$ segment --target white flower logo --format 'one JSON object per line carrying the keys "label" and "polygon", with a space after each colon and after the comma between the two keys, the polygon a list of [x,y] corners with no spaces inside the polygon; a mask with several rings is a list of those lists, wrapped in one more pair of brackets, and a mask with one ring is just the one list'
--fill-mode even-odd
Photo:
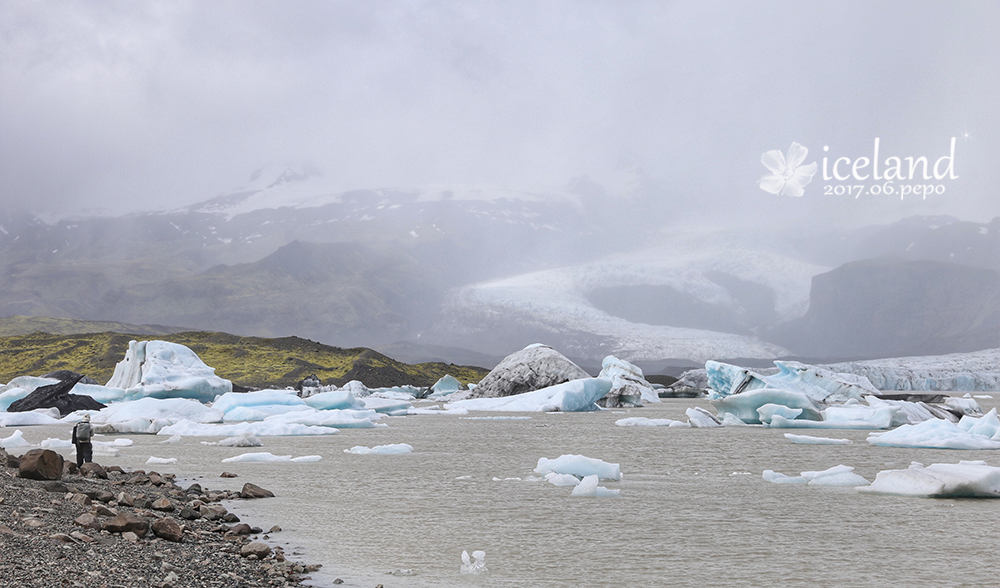
{"label": "white flower logo", "polygon": [[800,167],[808,153],[808,149],[800,144],[793,142],[790,147],[786,157],[778,150],[767,151],[762,156],[761,161],[773,174],[762,177],[759,181],[760,188],[767,192],[777,195],[781,194],[800,198],[804,193],[803,187],[808,184],[817,170],[816,162]]}

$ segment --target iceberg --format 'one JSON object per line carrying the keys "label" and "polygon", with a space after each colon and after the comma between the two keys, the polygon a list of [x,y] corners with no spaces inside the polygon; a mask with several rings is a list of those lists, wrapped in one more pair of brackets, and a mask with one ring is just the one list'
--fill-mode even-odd
{"label": "iceberg", "polygon": [[776,415],[792,421],[803,413],[803,408],[792,408],[784,405],[768,403],[757,409],[761,424],[770,424]]}
{"label": "iceberg", "polygon": [[254,452],[252,453],[246,453],[228,458],[223,459],[221,463],[252,462],[292,462],[292,455],[277,456],[267,452]]}
{"label": "iceberg", "polygon": [[202,424],[185,419],[158,430],[157,435],[171,436],[176,435],[184,436],[229,437],[244,433],[248,433],[257,436],[291,436],[314,435],[330,435],[340,432],[336,428],[321,426],[310,426],[294,423],[266,422],[249,422],[229,424]]}
{"label": "iceberg", "polygon": [[229,392],[220,396],[211,404],[212,408],[225,413],[239,407],[255,407],[268,405],[285,406],[307,406],[306,401],[296,395],[294,391],[286,390],[262,390],[258,391],[241,393]]}
{"label": "iceberg", "polygon": [[614,423],[618,426],[657,426],[680,427],[690,427],[691,425],[687,422],[668,419],[652,419],[644,417],[629,417],[631,418],[619,419]]}
{"label": "iceberg", "polygon": [[6,412],[10,405],[11,404],[26,397],[30,394],[30,390],[13,384],[19,378],[16,378],[6,385],[0,388],[0,412]]}
{"label": "iceberg", "polygon": [[829,438],[804,435],[797,435],[789,433],[785,433],[783,436],[794,444],[807,444],[830,445],[844,445],[853,443],[849,440],[845,439]]}
{"label": "iceberg", "polygon": [[853,473],[854,467],[839,465],[822,471],[811,471],[801,472],[799,476],[790,476],[769,470],[763,471],[763,480],[777,484],[804,484],[818,486],[866,486],[870,483],[860,475]]}
{"label": "iceberg", "polygon": [[432,398],[449,395],[462,389],[462,385],[461,382],[452,376],[447,374],[440,378],[431,388],[431,392],[428,397]]}
{"label": "iceberg", "polygon": [[[747,424],[759,424],[770,421],[770,417],[776,409],[766,409],[763,416],[757,410],[766,405],[777,405],[800,411],[789,418],[800,417],[811,420],[821,420],[820,409],[816,402],[803,392],[793,390],[765,387],[750,390],[710,401],[720,415],[732,414]],[[790,414],[784,411],[783,416]]]}
{"label": "iceberg", "polygon": [[30,447],[32,444],[23,438],[23,433],[19,430],[15,430],[11,436],[1,439],[0,440],[0,448],[7,449]]}
{"label": "iceberg", "polygon": [[392,399],[368,396],[361,399],[365,409],[371,410],[391,416],[405,416],[410,408],[412,408],[412,403],[406,400]]}
{"label": "iceberg", "polygon": [[178,462],[177,458],[163,458],[152,456],[147,459],[146,464],[164,465],[175,464]]}
{"label": "iceberg", "polygon": [[70,439],[65,440],[57,438],[47,438],[39,444],[41,448],[49,449],[68,448],[74,447]]}
{"label": "iceberg", "polygon": [[159,419],[172,419],[176,421],[184,419],[200,423],[212,423],[223,422],[223,412],[209,407],[199,402],[183,398],[174,398],[164,399],[148,397],[132,401],[114,403],[98,412],[92,413],[93,423],[112,423],[128,421],[139,418],[151,421]]}
{"label": "iceberg", "polygon": [[125,389],[125,394],[120,400],[132,400],[145,397],[162,398],[188,398],[210,403],[215,397],[232,391],[231,382],[215,375],[214,369],[208,366],[191,350],[185,346],[164,341],[131,341],[124,359],[117,364],[112,377],[105,387]]}
{"label": "iceberg", "polygon": [[383,415],[373,410],[319,410],[305,409],[267,417],[264,422],[274,424],[278,423],[287,424],[297,423],[304,425],[346,428],[366,428],[364,429],[389,426],[375,421],[381,419]]}
{"label": "iceberg", "polygon": [[22,426],[47,425],[60,424],[60,420],[39,412],[30,411],[28,412],[13,412],[15,413],[0,412],[0,427]]}
{"label": "iceberg", "polygon": [[[261,441],[255,436],[249,433],[242,433],[232,437],[228,437],[219,441],[216,445],[227,447],[259,447],[263,445]],[[181,437],[177,437],[179,441]]]}
{"label": "iceberg", "polygon": [[983,498],[1000,498],[1000,467],[991,467],[982,461],[961,461],[956,464],[933,464],[927,467],[915,462],[906,470],[888,470],[879,472],[874,482],[866,488],[859,488],[860,492],[906,496],[944,498],[974,497]]}
{"label": "iceberg", "polygon": [[572,491],[572,496],[581,497],[618,497],[620,492],[618,489],[609,489],[598,485],[600,478],[596,475],[590,475],[585,477]]}
{"label": "iceberg", "polygon": [[890,431],[870,434],[867,440],[871,445],[890,447],[904,447],[950,449],[1000,449],[1000,434],[991,425],[990,414],[995,419],[996,413],[992,410],[989,415],[979,418],[965,416],[959,424],[941,419],[933,419],[913,425],[903,425]]}
{"label": "iceberg", "polygon": [[592,475],[596,475],[605,480],[621,480],[622,476],[619,464],[605,462],[601,460],[587,457],[582,455],[565,454],[555,459],[540,458],[534,471],[543,475],[553,472],[559,474],[569,474],[581,478]]}
{"label": "iceberg", "polygon": [[553,472],[550,472],[544,475],[543,479],[556,486],[575,486],[579,484],[581,480],[577,476],[570,474],[561,474]]}
{"label": "iceberg", "polygon": [[476,575],[488,572],[488,570],[485,564],[485,552],[480,550],[473,551],[471,560],[467,551],[463,550],[462,555],[462,559],[463,563],[460,568],[461,574],[472,574]]}
{"label": "iceberg", "polygon": [[844,402],[852,398],[860,400],[863,395],[880,393],[866,378],[852,374],[840,373],[823,368],[792,361],[773,361],[779,372],[773,375],[762,375],[751,370],[732,365],[709,360],[706,364],[708,383],[719,397],[735,395],[762,388],[772,388],[802,392],[814,401],[821,403],[833,403]]}
{"label": "iceberg", "polygon": [[696,428],[708,428],[721,427],[722,423],[717,417],[701,407],[693,407],[686,410],[686,414],[689,418],[689,425]]}
{"label": "iceberg", "polygon": [[462,408],[472,411],[478,410],[483,411],[559,412],[568,412],[598,410],[596,402],[611,390],[612,382],[605,378],[583,378],[529,392],[509,396],[490,398],[479,398],[460,400],[450,403],[450,408]]}
{"label": "iceberg", "polygon": [[597,403],[604,408],[635,407],[642,406],[642,402],[660,402],[659,396],[645,379],[641,369],[627,361],[608,355],[602,362],[602,369],[598,377],[610,379],[612,383],[611,391]]}
{"label": "iceberg", "polygon": [[967,353],[960,353],[937,356],[907,357],[849,362],[827,365],[828,369],[865,377],[879,390],[896,391],[991,391],[1000,390],[1000,348]]}
{"label": "iceberg", "polygon": [[372,454],[377,455],[396,455],[412,453],[413,447],[404,443],[394,444],[382,445],[369,448],[362,446],[355,446],[349,449],[345,449],[344,452],[353,454],[366,455]]}
{"label": "iceberg", "polygon": [[306,404],[310,407],[319,410],[352,409],[364,409],[364,403],[356,399],[352,393],[348,390],[334,390],[313,395],[303,399]]}

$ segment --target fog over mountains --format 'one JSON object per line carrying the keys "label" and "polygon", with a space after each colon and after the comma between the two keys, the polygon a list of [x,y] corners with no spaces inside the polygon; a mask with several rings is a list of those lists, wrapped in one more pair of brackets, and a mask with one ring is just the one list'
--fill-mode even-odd
{"label": "fog over mountains", "polygon": [[848,230],[794,227],[738,230],[683,226],[647,203],[664,195],[639,169],[622,172],[620,184],[609,187],[578,177],[559,193],[526,193],[486,187],[441,186],[425,189],[327,192],[317,171],[281,166],[263,170],[231,193],[174,211],[69,219],[48,224],[31,215],[5,213],[0,220],[0,313],[158,324],[263,336],[297,335],[341,346],[373,345],[408,360],[436,359],[485,363],[532,342],[544,341],[592,365],[609,353],[652,367],[717,358],[772,358],[784,356],[851,358],[943,353],[1000,347],[1000,218],[987,223],[961,222],[948,217],[913,217],[887,225]]}

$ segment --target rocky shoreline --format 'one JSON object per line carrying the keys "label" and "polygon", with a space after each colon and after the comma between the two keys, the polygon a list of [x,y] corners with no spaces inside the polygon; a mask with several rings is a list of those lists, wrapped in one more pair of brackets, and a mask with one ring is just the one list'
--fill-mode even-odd
{"label": "rocky shoreline", "polygon": [[241,522],[219,502],[226,500],[260,498],[274,495],[248,482],[240,492],[210,490],[195,483],[183,490],[171,475],[139,470],[127,472],[118,467],[87,464],[80,470],[50,450],[33,450],[18,458],[0,450],[0,587],[57,586],[108,588],[147,586],[159,588],[199,587],[294,586],[309,578],[307,574],[320,568],[288,560],[280,547],[272,549],[264,540],[281,529],[275,526],[265,532]]}

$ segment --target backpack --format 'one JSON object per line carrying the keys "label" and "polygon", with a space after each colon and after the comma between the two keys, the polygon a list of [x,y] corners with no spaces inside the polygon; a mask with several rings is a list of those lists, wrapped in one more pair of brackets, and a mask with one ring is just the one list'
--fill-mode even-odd
{"label": "backpack", "polygon": [[82,423],[77,424],[76,437],[77,442],[81,443],[85,443],[90,442],[92,434],[92,428],[90,423]]}

